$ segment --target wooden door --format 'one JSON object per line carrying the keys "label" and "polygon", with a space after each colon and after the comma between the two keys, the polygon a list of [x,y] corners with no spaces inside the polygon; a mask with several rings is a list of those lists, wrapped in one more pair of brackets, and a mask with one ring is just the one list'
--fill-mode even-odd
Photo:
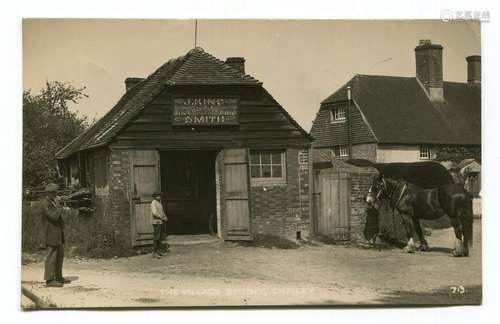
{"label": "wooden door", "polygon": [[226,240],[252,240],[250,225],[249,185],[248,162],[248,155],[246,149],[226,149],[224,152],[224,200]]}
{"label": "wooden door", "polygon": [[131,222],[132,226],[132,241],[133,245],[142,245],[152,243],[153,235],[152,219],[150,206],[152,199],[152,195],[155,191],[159,191],[159,158],[157,150],[135,150],[130,152],[131,180],[131,210],[132,218]]}
{"label": "wooden door", "polygon": [[321,236],[329,237],[339,241],[350,240],[350,208],[349,206],[350,192],[349,178],[345,175],[336,173],[320,173],[316,175],[314,184],[315,188],[314,197],[315,195],[315,213],[316,233]]}

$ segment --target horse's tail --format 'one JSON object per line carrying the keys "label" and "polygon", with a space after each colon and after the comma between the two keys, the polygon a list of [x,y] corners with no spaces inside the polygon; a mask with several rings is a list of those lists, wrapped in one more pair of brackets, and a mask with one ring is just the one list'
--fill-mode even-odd
{"label": "horse's tail", "polygon": [[466,192],[463,208],[462,215],[463,227],[464,245],[472,248],[473,242],[473,215],[472,196]]}

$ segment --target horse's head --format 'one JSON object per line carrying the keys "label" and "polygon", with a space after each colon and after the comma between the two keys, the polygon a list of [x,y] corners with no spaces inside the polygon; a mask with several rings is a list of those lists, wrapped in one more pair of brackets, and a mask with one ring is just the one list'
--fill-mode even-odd
{"label": "horse's head", "polygon": [[367,204],[376,209],[378,209],[380,204],[380,200],[386,195],[387,189],[387,183],[382,173],[379,176],[375,177],[369,189],[366,199]]}

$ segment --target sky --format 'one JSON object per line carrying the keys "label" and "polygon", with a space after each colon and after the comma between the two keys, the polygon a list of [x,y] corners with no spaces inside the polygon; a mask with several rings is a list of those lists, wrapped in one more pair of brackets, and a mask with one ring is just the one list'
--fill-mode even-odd
{"label": "sky", "polygon": [[[466,82],[466,55],[481,55],[480,23],[401,20],[198,20],[197,45],[222,60],[232,56],[241,56],[246,58],[245,68],[247,73],[262,81],[263,85],[303,128],[309,131],[313,120],[321,102],[356,74],[415,76],[414,49],[420,39],[428,39],[443,46],[443,73],[445,81]],[[128,77],[146,77],[169,59],[183,55],[195,46],[194,41],[195,20],[190,20],[32,19],[23,21],[23,88],[37,94],[47,81],[71,82],[76,88],[85,86],[88,97],[72,108],[91,119],[102,117],[119,99],[125,91],[124,80]]]}

